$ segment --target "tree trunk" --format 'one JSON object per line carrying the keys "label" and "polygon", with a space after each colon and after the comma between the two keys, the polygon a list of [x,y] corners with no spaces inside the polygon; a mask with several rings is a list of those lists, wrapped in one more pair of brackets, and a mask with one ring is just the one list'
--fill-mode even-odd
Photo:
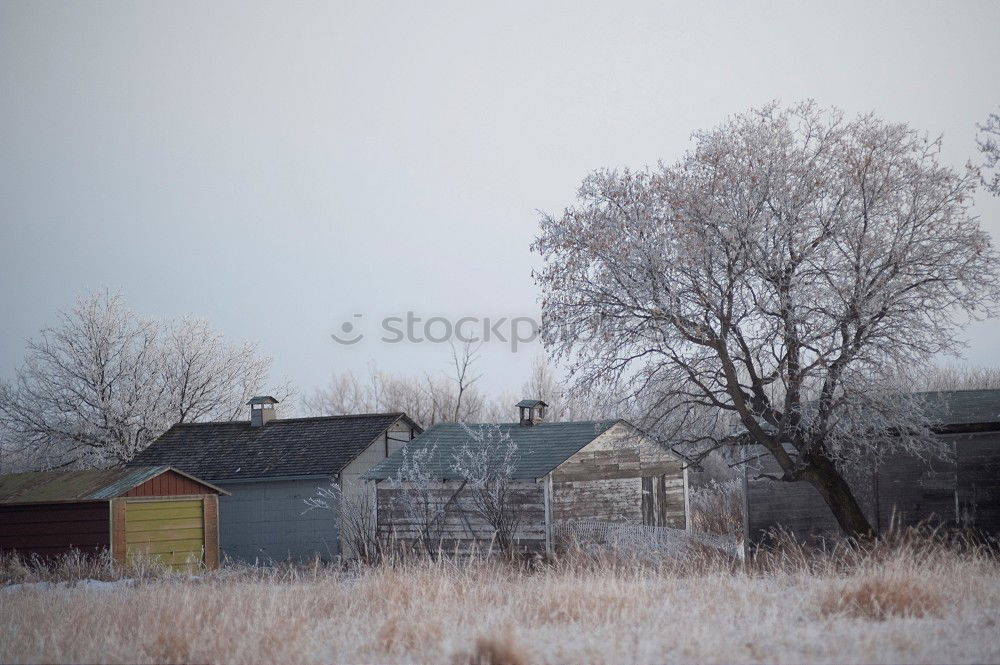
{"label": "tree trunk", "polygon": [[859,541],[872,540],[876,534],[855,497],[852,489],[842,474],[828,458],[812,458],[809,470],[804,474],[804,478],[817,489],[830,509],[844,534]]}

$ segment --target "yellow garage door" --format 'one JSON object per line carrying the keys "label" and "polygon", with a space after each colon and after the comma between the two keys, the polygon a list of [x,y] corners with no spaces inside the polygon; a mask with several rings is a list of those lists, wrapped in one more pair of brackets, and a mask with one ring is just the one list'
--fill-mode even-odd
{"label": "yellow garage door", "polygon": [[126,505],[126,555],[130,557],[140,554],[156,557],[173,568],[182,568],[187,565],[202,563],[204,555],[204,524],[203,503],[201,499],[190,500],[156,501],[128,501]]}

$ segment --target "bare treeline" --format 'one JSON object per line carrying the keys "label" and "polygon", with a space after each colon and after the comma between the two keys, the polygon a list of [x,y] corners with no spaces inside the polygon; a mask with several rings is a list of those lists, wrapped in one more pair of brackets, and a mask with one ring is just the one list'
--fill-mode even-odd
{"label": "bare treeline", "polygon": [[580,398],[574,398],[559,382],[554,371],[541,354],[535,358],[528,378],[517,392],[487,393],[480,388],[481,375],[475,371],[480,355],[480,346],[453,347],[448,371],[417,376],[395,374],[381,370],[373,363],[365,376],[349,372],[333,373],[327,385],[304,397],[303,408],[308,415],[334,415],[373,412],[405,412],[425,428],[439,422],[509,422],[514,414],[513,404],[524,398],[540,399],[549,404],[547,419],[553,421],[587,419],[609,416]]}

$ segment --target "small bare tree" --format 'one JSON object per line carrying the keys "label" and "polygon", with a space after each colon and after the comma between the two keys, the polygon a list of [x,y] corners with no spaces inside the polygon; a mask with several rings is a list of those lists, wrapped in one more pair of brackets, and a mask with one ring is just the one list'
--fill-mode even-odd
{"label": "small bare tree", "polygon": [[356,556],[362,563],[371,564],[380,562],[383,557],[383,547],[377,532],[377,515],[375,507],[373,493],[367,490],[345,494],[337,483],[332,483],[327,487],[318,487],[314,496],[303,499],[307,508],[305,512],[316,509],[326,510],[333,513],[337,522],[341,540],[348,550],[346,554]]}
{"label": "small bare tree", "polygon": [[475,346],[470,343],[465,343],[460,352],[454,344],[451,345],[455,390],[453,417],[453,422],[462,422],[465,414],[463,410],[463,398],[467,403],[466,408],[468,409],[469,397],[474,397],[478,399],[478,395],[470,395],[473,386],[480,379],[482,375],[471,375],[472,367],[478,358],[478,354],[481,347],[481,343]]}
{"label": "small bare tree", "polygon": [[437,443],[428,446],[418,447],[411,445],[404,446],[401,452],[402,458],[400,466],[395,476],[388,481],[397,492],[393,506],[400,509],[404,516],[408,525],[417,532],[415,540],[429,557],[436,557],[442,542],[446,505],[441,488],[442,472],[433,473],[436,462]]}
{"label": "small bare tree", "polygon": [[518,461],[518,445],[505,429],[495,424],[486,424],[473,428],[463,424],[467,440],[454,454],[451,465],[452,470],[465,481],[465,492],[470,498],[472,512],[493,528],[493,539],[505,554],[513,554],[516,532],[521,516],[520,510],[513,500],[513,477]]}

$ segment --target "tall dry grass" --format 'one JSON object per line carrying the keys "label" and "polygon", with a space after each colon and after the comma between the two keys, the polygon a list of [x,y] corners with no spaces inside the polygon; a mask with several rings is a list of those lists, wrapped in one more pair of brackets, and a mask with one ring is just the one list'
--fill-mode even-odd
{"label": "tall dry grass", "polygon": [[693,553],[681,560],[633,560],[626,554],[600,556],[574,552],[552,563],[397,560],[381,567],[329,568],[226,569],[192,579],[167,574],[109,588],[20,586],[0,590],[0,662],[408,663],[503,664],[554,663],[771,662],[1000,662],[1000,565],[985,549],[926,531],[864,549],[847,547],[820,554],[788,542],[740,563],[714,552]]}

